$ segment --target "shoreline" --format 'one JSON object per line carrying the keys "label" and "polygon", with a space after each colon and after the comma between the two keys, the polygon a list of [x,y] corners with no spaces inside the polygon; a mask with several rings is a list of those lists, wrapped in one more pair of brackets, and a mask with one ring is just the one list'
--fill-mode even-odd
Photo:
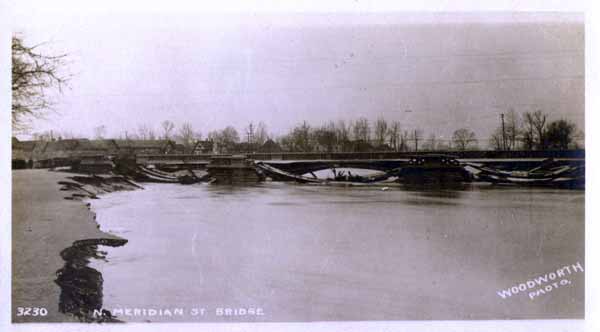
{"label": "shoreline", "polygon": [[[94,309],[84,305],[93,305],[102,299],[102,279],[88,265],[90,258],[104,259],[101,251],[96,250],[98,245],[118,246],[126,244],[127,240],[112,234],[101,231],[87,199],[98,199],[99,195],[116,191],[144,189],[125,178],[114,176],[108,177],[88,176],[81,174],[37,169],[12,171],[13,196],[12,201],[12,323],[54,322],[111,321],[110,317],[93,320],[89,319],[87,312]],[[78,295],[83,289],[97,298],[89,303]]]}

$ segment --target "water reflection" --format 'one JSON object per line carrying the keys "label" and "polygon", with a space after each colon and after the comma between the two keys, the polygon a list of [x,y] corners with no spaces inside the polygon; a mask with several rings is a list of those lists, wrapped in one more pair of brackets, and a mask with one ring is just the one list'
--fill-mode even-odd
{"label": "water reflection", "polygon": [[417,196],[424,197],[443,198],[454,199],[461,198],[465,191],[470,191],[471,187],[467,185],[457,185],[456,186],[434,187],[430,186],[426,187],[420,186],[421,187],[411,186],[402,186],[401,189],[408,191],[417,195]]}
{"label": "water reflection", "polygon": [[203,184],[197,185],[203,187],[202,189],[207,191],[213,197],[224,196],[228,196],[232,194],[257,193],[263,193],[268,190],[264,183],[240,184],[223,184],[217,185]]}
{"label": "water reflection", "polygon": [[126,240],[106,239],[94,239],[88,240],[77,241],[74,245],[63,250],[60,254],[65,262],[64,266],[56,272],[57,279],[55,281],[61,289],[59,300],[59,311],[65,314],[70,314],[74,316],[82,322],[120,322],[116,318],[111,315],[109,311],[102,309],[103,301],[103,278],[101,273],[97,270],[88,266],[91,258],[106,261],[106,253],[98,249],[99,244],[114,246],[120,246],[126,243]]}

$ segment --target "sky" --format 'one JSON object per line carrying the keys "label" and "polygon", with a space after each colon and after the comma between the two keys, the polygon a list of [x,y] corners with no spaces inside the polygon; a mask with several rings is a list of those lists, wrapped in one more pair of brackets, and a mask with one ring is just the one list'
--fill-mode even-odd
{"label": "sky", "polygon": [[29,43],[50,42],[41,49],[51,54],[68,53],[68,72],[73,75],[68,88],[56,97],[55,111],[33,124],[33,131],[55,130],[90,137],[95,127],[105,125],[108,137],[133,132],[141,125],[160,129],[160,122],[171,119],[177,126],[188,121],[205,136],[210,131],[232,125],[241,132],[248,123],[263,121],[273,135],[281,135],[303,120],[317,126],[325,121],[350,120],[365,116],[373,122],[380,117],[401,123],[403,129],[422,129],[426,136],[433,134],[447,140],[455,129],[465,127],[473,129],[479,139],[487,139],[500,122],[500,114],[513,109],[517,112],[543,110],[552,120],[565,118],[584,128],[585,83],[584,32],[583,16],[577,14],[403,13],[341,14],[285,14],[281,13],[241,14],[201,14],[183,9],[173,11],[37,11],[30,7],[17,5],[14,28]]}

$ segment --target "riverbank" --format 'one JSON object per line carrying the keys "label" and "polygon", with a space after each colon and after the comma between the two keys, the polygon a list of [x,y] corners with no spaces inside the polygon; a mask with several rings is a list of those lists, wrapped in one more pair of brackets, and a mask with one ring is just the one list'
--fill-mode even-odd
{"label": "riverbank", "polygon": [[[74,313],[72,306],[65,307],[65,300],[70,303],[77,300],[62,290],[58,283],[65,284],[65,280],[74,269],[85,269],[90,255],[94,255],[97,244],[110,245],[123,245],[126,240],[99,230],[94,214],[83,200],[89,198],[97,198],[98,195],[114,191],[139,189],[135,184],[118,177],[105,178],[81,176],[77,174],[36,169],[12,171],[12,322],[52,322],[81,321],[82,315]],[[70,283],[71,291],[76,290],[77,285]],[[72,314],[61,314],[61,309],[65,311]]]}

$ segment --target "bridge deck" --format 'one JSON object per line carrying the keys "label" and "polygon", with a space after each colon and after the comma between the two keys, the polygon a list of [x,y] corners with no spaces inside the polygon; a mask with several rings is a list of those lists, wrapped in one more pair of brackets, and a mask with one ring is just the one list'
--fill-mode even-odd
{"label": "bridge deck", "polygon": [[[376,161],[398,161],[405,162],[409,160],[409,158],[395,158],[393,159],[309,159],[287,160],[257,160],[265,163],[272,164],[308,163],[368,163]],[[489,163],[496,162],[500,163],[505,162],[540,162],[548,158],[457,158],[457,160],[461,162],[482,163]],[[585,158],[553,158],[557,161],[585,161]]]}

